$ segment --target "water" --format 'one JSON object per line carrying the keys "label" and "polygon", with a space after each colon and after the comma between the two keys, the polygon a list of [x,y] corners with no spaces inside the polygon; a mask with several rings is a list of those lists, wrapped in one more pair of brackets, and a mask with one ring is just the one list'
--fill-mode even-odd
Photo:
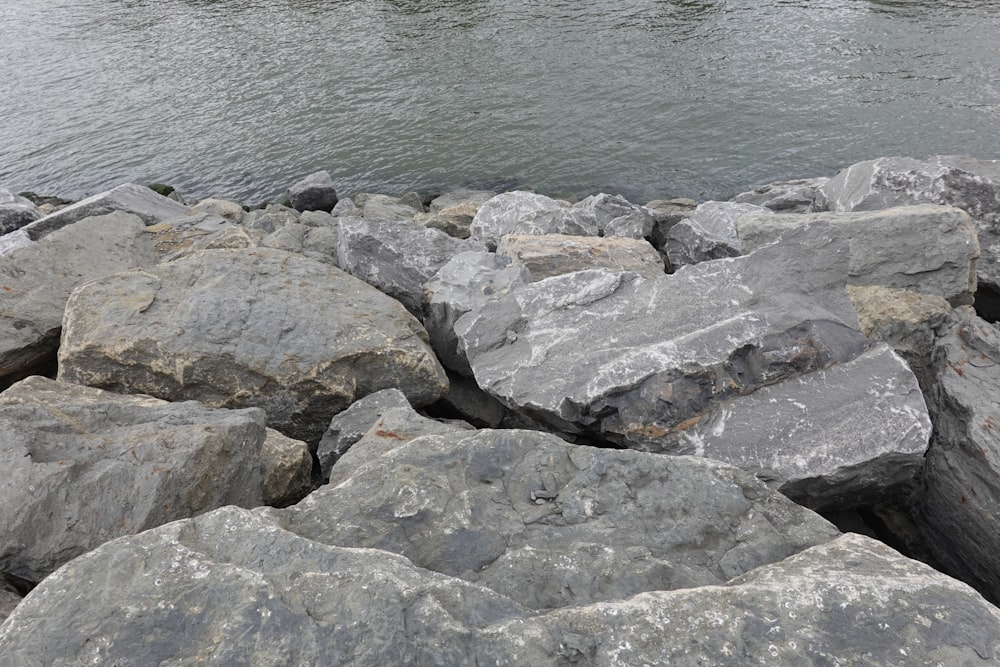
{"label": "water", "polygon": [[319,168],[331,171],[341,193],[429,191],[498,180],[569,196],[615,187],[638,200],[660,197],[722,198],[772,179],[830,174],[851,162],[881,155],[955,153],[1000,158],[1000,11],[992,1],[790,0],[368,0],[3,0],[0,4],[0,186],[79,198],[126,181],[173,183],[190,199],[218,195],[253,201],[276,198],[292,181]]}

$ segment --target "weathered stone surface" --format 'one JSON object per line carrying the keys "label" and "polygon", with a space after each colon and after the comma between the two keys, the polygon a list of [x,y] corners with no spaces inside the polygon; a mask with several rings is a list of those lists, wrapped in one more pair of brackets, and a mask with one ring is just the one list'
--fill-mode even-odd
{"label": "weathered stone surface", "polygon": [[464,375],[471,376],[472,372],[464,351],[460,346],[455,331],[455,323],[467,312],[480,308],[487,302],[530,282],[530,274],[524,265],[514,263],[508,258],[485,252],[461,252],[452,258],[424,285],[425,301],[423,321],[430,337],[431,343],[443,365]]}
{"label": "weathered stone surface", "polygon": [[270,204],[264,209],[247,212],[243,218],[242,225],[247,229],[256,233],[257,238],[261,238],[276,231],[289,224],[297,224],[300,215],[297,210],[278,204]]}
{"label": "weathered stone surface", "polygon": [[3,623],[21,601],[22,597],[15,589],[2,578],[0,578],[0,625],[4,624]]}
{"label": "weathered stone surface", "polygon": [[701,419],[680,433],[655,441],[658,450],[676,454],[692,454],[730,463],[758,475],[791,499],[815,510],[843,510],[904,499],[912,492],[929,443],[931,424],[917,380],[904,361],[884,343],[852,360],[717,404]]}
{"label": "weathered stone surface", "polygon": [[597,195],[590,196],[574,205],[574,209],[588,213],[595,219],[599,235],[611,237],[621,237],[639,239],[650,237],[654,229],[655,219],[647,210],[640,206],[631,203],[619,195],[602,193]]}
{"label": "weathered stone surface", "polygon": [[58,345],[65,304],[75,286],[113,272],[157,263],[158,257],[143,224],[137,217],[122,212],[85,220],[23,246],[0,258],[0,388],[53,363]]}
{"label": "weathered stone surface", "polygon": [[645,211],[653,217],[654,223],[653,231],[649,237],[650,241],[658,250],[662,250],[668,234],[672,227],[692,213],[697,206],[697,202],[687,198],[678,198],[669,200],[653,200],[646,203],[644,207]]}
{"label": "weathered stone surface", "polygon": [[753,213],[768,213],[767,209],[749,204],[740,204],[729,202],[708,201],[698,206],[689,216],[675,224],[667,235],[663,248],[673,269],[707,260],[737,256],[741,254],[741,245],[736,223],[741,216]]}
{"label": "weathered stone surface", "polygon": [[33,203],[29,200],[19,196],[6,189],[0,189],[0,235],[4,235],[21,228],[30,223],[42,217],[44,213]]}
{"label": "weathered stone surface", "polygon": [[6,472],[0,484],[0,570],[30,581],[38,581],[65,562],[113,538],[134,533],[227,504],[252,507],[261,504],[262,482],[260,450],[264,437],[264,413],[260,410],[209,410],[195,402],[170,403],[145,396],[126,396],[31,376],[0,393],[0,455]]}
{"label": "weathered stone surface", "polygon": [[334,217],[347,216],[361,216],[361,210],[352,199],[346,197],[339,200],[331,212]]}
{"label": "weathered stone surface", "polygon": [[[533,431],[485,430],[422,436],[385,449],[384,442],[359,440],[332,470],[337,481],[316,490],[296,506],[274,512],[284,528],[324,544],[371,547],[402,554],[421,567],[480,583],[530,608],[553,608],[628,597],[639,592],[718,584],[836,536],[839,531],[813,513],[770,490],[748,473],[709,460],[571,445],[554,436]],[[358,461],[341,480],[338,465]]]}
{"label": "weathered stone surface", "polygon": [[449,208],[447,213],[440,214],[424,213],[419,213],[414,216],[413,220],[427,227],[439,230],[455,238],[464,239],[470,238],[470,226],[476,212],[476,208],[470,205]]}
{"label": "weathered stone surface", "polygon": [[524,216],[506,230],[505,235],[553,235],[551,234],[582,236],[596,236],[600,233],[592,212],[567,207],[552,211],[541,211]]}
{"label": "weathered stone surface", "polygon": [[292,207],[299,211],[331,211],[337,203],[338,199],[332,178],[326,170],[313,173],[292,185],[287,192]]}
{"label": "weathered stone surface", "polygon": [[192,211],[202,212],[208,214],[219,216],[235,224],[240,224],[243,220],[245,212],[242,206],[237,202],[213,198],[208,198],[195,204],[190,207]]}
{"label": "weathered stone surface", "polygon": [[313,462],[307,443],[290,438],[273,429],[268,428],[261,449],[262,473],[263,477],[262,496],[263,504],[279,507],[283,507],[296,503],[308,494],[312,486],[312,474]]}
{"label": "weathered stone surface", "polygon": [[411,221],[416,214],[423,212],[422,206],[419,202],[419,197],[415,203],[412,199],[405,202],[400,198],[379,194],[365,194],[361,207],[363,217],[380,220],[390,220]]}
{"label": "weathered stone surface", "polygon": [[559,211],[562,207],[556,200],[530,192],[515,191],[502,193],[488,200],[480,206],[470,227],[470,238],[484,242],[489,250],[495,250],[502,236],[511,232],[519,223],[540,213]]}
{"label": "weathered stone surface", "polygon": [[654,280],[601,269],[556,276],[518,289],[460,318],[454,328],[479,385],[508,405],[567,433],[584,433],[625,445],[647,443],[685,428],[691,419],[700,418],[712,403],[855,357],[869,344],[857,329],[856,315],[844,288],[849,259],[845,242],[818,257],[796,244],[767,246],[749,256],[692,265]]}
{"label": "weathered stone surface", "polygon": [[284,226],[259,241],[259,247],[268,247],[297,253],[309,258],[339,267],[338,254],[339,233],[337,227],[314,227],[296,223],[292,223]]}
{"label": "weathered stone surface", "polygon": [[856,286],[848,285],[848,292],[858,314],[860,329],[870,340],[886,342],[903,358],[914,372],[923,390],[928,391],[933,382],[932,355],[938,333],[952,309],[946,300],[940,297],[900,289],[877,286]]}
{"label": "weathered stone surface", "polygon": [[361,396],[389,387],[399,388],[417,406],[435,401],[446,389],[446,377],[427,343],[426,332],[397,302],[332,266],[278,250],[258,249],[204,251],[141,271],[124,272],[91,282],[75,291],[68,304],[59,356],[59,376],[69,381],[121,391],[146,393],[170,400],[194,399],[214,407],[264,407],[269,425],[291,437],[311,442],[318,440],[333,416]]}
{"label": "weathered stone surface", "polygon": [[[473,217],[477,209],[487,201],[498,194],[494,191],[470,189],[463,188],[440,195],[430,202],[429,212],[435,214],[443,213],[456,207],[473,207]],[[469,209],[462,209],[464,214]]]}
{"label": "weathered stone surface", "polygon": [[830,243],[846,240],[849,244],[851,257],[848,283],[855,285],[882,285],[943,297],[954,305],[971,303],[976,287],[976,268],[979,251],[974,224],[965,212],[956,208],[930,205],[900,207],[867,213],[832,213],[773,215],[745,215],[738,220],[737,227],[743,250],[747,252],[771,243],[795,240],[814,254],[824,252]]}
{"label": "weathered stone surface", "polygon": [[341,217],[339,228],[338,255],[340,267],[398,300],[414,314],[421,313],[426,299],[422,285],[456,254],[484,249],[482,244],[471,240],[459,240],[435,229],[431,229],[411,220],[387,220]]}
{"label": "weathered stone surface", "polygon": [[995,603],[1000,601],[1000,519],[996,510],[1000,499],[1000,332],[965,308],[954,310],[943,336],[938,341],[934,355],[937,382],[927,400],[936,427],[923,476],[926,488],[918,506],[917,517],[932,553],[949,572],[969,582]]}
{"label": "weathered stone surface", "polygon": [[41,218],[19,230],[32,240],[37,240],[52,232],[89,217],[100,216],[115,212],[123,212],[137,216],[147,225],[151,225],[184,215],[188,211],[187,207],[155,192],[147,187],[134,184],[123,184],[112,189],[77,202]]}
{"label": "weathered stone surface", "polygon": [[869,211],[914,204],[940,204],[962,208],[975,220],[982,256],[978,266],[978,281],[995,291],[1000,291],[1000,160],[982,160],[965,156],[936,156],[924,160],[902,157],[885,157],[857,163],[843,170],[817,191],[816,210],[847,211]]}
{"label": "weathered stone surface", "polygon": [[317,455],[320,465],[323,479],[328,481],[331,468],[342,455],[364,435],[385,411],[396,408],[411,408],[410,404],[403,393],[397,389],[384,389],[361,398],[333,418],[318,444]]}
{"label": "weathered stone surface", "polygon": [[255,248],[258,244],[258,239],[246,228],[214,214],[200,213],[146,227],[146,231],[153,238],[154,246],[163,261],[171,261],[189,256],[199,250]]}
{"label": "weathered stone surface", "polygon": [[822,177],[804,179],[795,179],[770,183],[759,187],[751,191],[740,193],[730,201],[761,206],[780,213],[807,213],[813,211],[813,203],[817,190],[829,182],[830,178]]}
{"label": "weathered stone surface", "polygon": [[336,228],[337,224],[337,218],[330,213],[325,211],[312,210],[300,212],[299,223],[311,227],[319,227]]}
{"label": "weathered stone surface", "polygon": [[663,262],[654,248],[645,239],[575,236],[552,234],[538,236],[509,234],[503,237],[497,249],[497,255],[511,258],[523,265],[529,270],[532,281],[575,271],[593,268],[606,268],[619,271],[631,271],[646,277],[656,277],[664,273]]}

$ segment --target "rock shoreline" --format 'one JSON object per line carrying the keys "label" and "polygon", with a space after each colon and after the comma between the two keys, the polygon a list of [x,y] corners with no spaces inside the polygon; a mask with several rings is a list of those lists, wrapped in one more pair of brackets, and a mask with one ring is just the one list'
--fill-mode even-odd
{"label": "rock shoreline", "polygon": [[79,202],[34,202],[0,189],[0,452],[8,471],[0,490],[0,664],[511,664],[993,664],[1000,652],[1000,337],[993,308],[1000,292],[1000,162],[940,155],[931,159],[882,158],[853,165],[833,176],[768,184],[724,202],[659,201],[637,204],[604,192],[572,203],[529,192],[455,191],[432,199],[365,193],[340,198],[328,172],[318,172],[289,187],[287,202],[252,210],[221,198],[186,204],[178,192],[127,184]]}

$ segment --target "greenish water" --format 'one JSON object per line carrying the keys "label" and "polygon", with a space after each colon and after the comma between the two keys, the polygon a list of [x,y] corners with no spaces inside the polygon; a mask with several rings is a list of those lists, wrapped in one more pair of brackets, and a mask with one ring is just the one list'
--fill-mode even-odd
{"label": "greenish water", "polygon": [[1000,158],[1000,7],[986,1],[740,0],[713,2],[642,0],[6,0],[0,4],[0,186],[78,197],[126,181],[169,181],[191,198],[217,194],[251,201],[274,197],[298,177],[320,168],[331,171],[342,193],[424,191],[500,179],[563,195],[615,187],[638,199],[667,196],[720,198],[772,179],[828,174],[853,161],[888,154],[962,153]]}

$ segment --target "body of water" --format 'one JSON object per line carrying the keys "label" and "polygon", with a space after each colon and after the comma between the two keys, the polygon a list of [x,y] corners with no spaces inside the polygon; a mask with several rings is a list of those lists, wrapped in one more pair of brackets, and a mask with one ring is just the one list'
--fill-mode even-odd
{"label": "body of water", "polygon": [[0,186],[77,198],[128,181],[173,183],[190,199],[216,195],[255,201],[274,198],[299,177],[321,168],[331,172],[342,194],[439,190],[488,182],[518,183],[550,194],[579,195],[611,187],[638,199],[662,197],[726,198],[744,188],[782,178],[831,174],[848,163],[881,155],[955,153],[1000,158],[1000,8],[993,1],[897,0],[210,0],[4,0],[0,5]]}

